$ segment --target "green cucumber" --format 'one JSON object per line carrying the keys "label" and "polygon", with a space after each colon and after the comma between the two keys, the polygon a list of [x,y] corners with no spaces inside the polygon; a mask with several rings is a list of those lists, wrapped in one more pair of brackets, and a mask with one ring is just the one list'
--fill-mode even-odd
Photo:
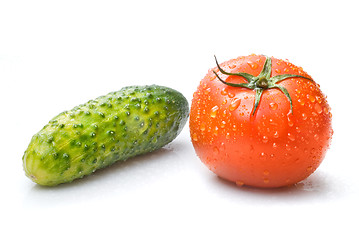
{"label": "green cucumber", "polygon": [[166,87],[154,85],[148,86],[132,86],[123,88],[119,91],[110,93],[76,107],[69,111],[65,111],[54,118],[41,130],[33,136],[29,145],[23,156],[23,166],[27,177],[41,185],[53,186],[63,183],[70,182],[76,179],[81,178],[118,161],[124,161],[134,156],[147,153],[160,148],[174,140],[182,130],[187,121],[189,113],[189,106],[185,97],[176,90]]}

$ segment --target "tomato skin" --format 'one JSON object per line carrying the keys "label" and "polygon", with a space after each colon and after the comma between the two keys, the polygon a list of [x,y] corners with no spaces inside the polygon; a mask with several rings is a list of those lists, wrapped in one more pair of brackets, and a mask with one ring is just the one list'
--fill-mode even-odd
{"label": "tomato skin", "polygon": [[[332,135],[330,107],[318,84],[313,81],[303,78],[291,78],[277,83],[286,88],[291,97],[293,112],[287,97],[278,89],[264,89],[257,111],[253,114],[255,92],[250,89],[228,86],[219,81],[213,72],[213,69],[225,82],[238,83],[245,83],[244,77],[223,75],[217,68],[212,68],[202,80],[193,96],[189,124],[192,143],[197,154],[203,163],[212,171],[220,177],[236,183],[241,186],[246,185],[265,188],[291,185],[303,180],[313,173],[321,163],[329,147]],[[221,68],[228,72],[244,72],[257,76],[263,68],[265,56],[257,55],[251,55],[230,60],[221,64]],[[287,61],[272,58],[272,76],[283,74],[294,74],[309,77],[303,70]]]}

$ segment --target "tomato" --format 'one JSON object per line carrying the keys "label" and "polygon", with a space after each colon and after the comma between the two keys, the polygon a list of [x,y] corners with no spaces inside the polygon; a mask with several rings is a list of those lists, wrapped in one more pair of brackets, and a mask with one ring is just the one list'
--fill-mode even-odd
{"label": "tomato", "polygon": [[332,117],[326,96],[322,92],[319,85],[301,68],[287,61],[261,55],[250,55],[227,61],[210,70],[202,80],[193,96],[191,107],[189,124],[192,143],[197,155],[208,168],[220,177],[233,182],[240,186],[245,185],[265,188],[292,185],[303,180],[313,173],[321,163],[330,145],[333,132],[331,124]]}

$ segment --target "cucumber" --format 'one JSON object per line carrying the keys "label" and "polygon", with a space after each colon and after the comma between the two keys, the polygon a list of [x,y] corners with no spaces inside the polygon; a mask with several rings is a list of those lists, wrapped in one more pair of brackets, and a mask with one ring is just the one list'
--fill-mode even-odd
{"label": "cucumber", "polygon": [[160,148],[174,140],[182,130],[187,121],[189,113],[189,106],[187,100],[179,91],[163,86],[152,85],[148,86],[130,86],[89,101],[70,110],[62,113],[55,117],[36,134],[32,138],[30,143],[23,156],[23,166],[26,175],[33,181],[40,185],[53,186],[63,183],[71,182],[76,179],[81,178],[118,161],[124,161],[137,155],[148,153]]}

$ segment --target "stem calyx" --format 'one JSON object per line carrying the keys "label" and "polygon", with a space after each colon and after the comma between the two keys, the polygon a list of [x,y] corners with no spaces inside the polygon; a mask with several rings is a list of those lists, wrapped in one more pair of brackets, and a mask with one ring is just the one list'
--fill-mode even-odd
{"label": "stem calyx", "polygon": [[290,78],[294,78],[298,77],[307,79],[313,81],[312,79],[304,76],[292,74],[286,74],[278,75],[271,77],[272,69],[272,62],[270,57],[265,56],[266,58],[264,65],[262,70],[258,76],[254,76],[250,74],[242,72],[231,73],[223,70],[218,63],[216,56],[215,57],[216,64],[219,70],[223,74],[228,75],[241,76],[248,82],[244,83],[237,83],[239,84],[227,82],[221,79],[218,74],[214,70],[213,72],[220,81],[224,84],[228,85],[228,86],[245,88],[255,90],[255,100],[252,115],[254,115],[257,109],[260,102],[263,91],[267,89],[276,88],[280,90],[286,96],[290,103],[291,111],[293,114],[293,106],[291,97],[286,88],[282,86],[277,84],[279,82],[286,79]]}

